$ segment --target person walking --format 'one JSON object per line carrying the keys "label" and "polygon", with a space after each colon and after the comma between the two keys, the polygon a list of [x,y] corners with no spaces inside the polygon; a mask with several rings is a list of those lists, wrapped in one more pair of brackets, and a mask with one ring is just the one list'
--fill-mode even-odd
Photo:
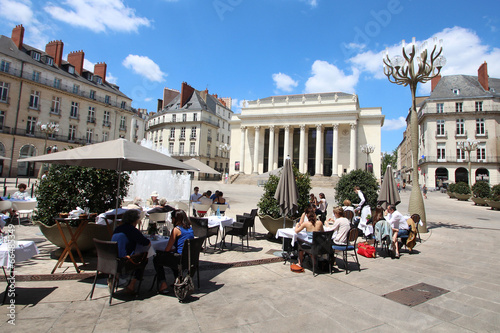
{"label": "person walking", "polygon": [[427,194],[428,190],[426,186],[427,185],[423,185],[423,188],[422,189],[424,198],[427,199]]}

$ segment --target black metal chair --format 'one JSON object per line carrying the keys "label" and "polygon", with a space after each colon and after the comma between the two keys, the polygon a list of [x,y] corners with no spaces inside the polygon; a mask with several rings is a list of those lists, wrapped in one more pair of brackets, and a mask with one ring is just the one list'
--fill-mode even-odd
{"label": "black metal chair", "polygon": [[[89,298],[92,299],[98,275],[102,273],[109,275],[108,280],[112,277],[112,282],[108,284],[110,295],[109,304],[111,304],[113,295],[117,288],[120,274],[134,271],[137,269],[144,271],[147,261],[147,260],[139,265],[135,268],[130,270],[125,270],[125,263],[122,259],[118,257],[118,243],[115,241],[104,241],[94,238],[97,254],[97,266],[96,273]],[[142,282],[142,277],[139,282],[138,290],[139,290]]]}
{"label": "black metal chair", "polygon": [[343,259],[345,267],[345,271],[347,275],[348,273],[348,268],[347,253],[349,252],[353,252],[356,260],[357,266],[358,264],[359,271],[361,271],[360,266],[359,260],[358,259],[356,250],[356,246],[358,235],[358,229],[356,228],[351,228],[351,229],[348,234],[346,245],[333,245],[332,248],[336,251],[341,251],[343,254]]}
{"label": "black metal chair", "polygon": [[259,209],[252,209],[250,213],[244,213],[243,215],[251,218],[251,223],[249,228],[252,228],[252,232],[254,239],[256,234],[255,229],[255,217],[257,216],[258,210]]}
{"label": "black metal chair", "polygon": [[214,244],[214,250],[216,249],[218,238],[220,228],[219,226],[209,227],[208,224],[208,218],[189,217],[192,225],[194,236],[200,238],[205,236],[204,251],[205,254],[206,250],[206,244],[207,238],[211,246],[209,238],[214,235],[216,236],[216,240]]}
{"label": "black metal chair", "polygon": [[231,235],[231,248],[233,241],[233,236],[240,236],[242,243],[242,251],[244,251],[244,238],[246,235],[247,243],[247,249],[249,249],[248,231],[252,220],[250,217],[245,216],[241,215],[237,215],[236,218],[237,221],[230,226],[226,226],[224,229],[224,236],[223,243],[225,243],[225,236]]}
{"label": "black metal chair", "polygon": [[308,254],[311,258],[313,263],[313,276],[317,275],[315,270],[317,265],[317,258],[325,254],[328,255],[328,259],[329,271],[332,275],[332,269],[334,253],[333,246],[332,236],[334,231],[332,229],[331,231],[321,232],[313,232],[312,243],[304,242],[299,242],[298,247],[299,251],[303,251]]}

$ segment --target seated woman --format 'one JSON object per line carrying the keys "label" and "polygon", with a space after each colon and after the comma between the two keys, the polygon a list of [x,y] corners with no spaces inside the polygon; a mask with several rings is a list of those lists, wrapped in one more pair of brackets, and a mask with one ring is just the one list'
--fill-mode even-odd
{"label": "seated woman", "polygon": [[122,223],[115,229],[111,240],[118,242],[118,256],[123,259],[125,270],[135,270],[134,275],[126,289],[127,293],[135,293],[135,286],[138,280],[141,280],[143,275],[144,269],[147,263],[147,251],[150,245],[150,241],[146,238],[142,234],[136,227],[140,220],[140,212],[137,210],[128,210],[123,214]]}
{"label": "seated woman", "polygon": [[23,183],[20,183],[18,186],[18,191],[15,192],[12,196],[13,199],[27,200],[29,197],[29,193],[25,190],[27,189],[27,185]]}
{"label": "seated woman", "polygon": [[372,217],[368,219],[367,224],[370,224],[374,227],[378,221],[385,219],[384,216],[384,210],[382,206],[378,205],[377,205],[375,209],[374,213]]}
{"label": "seated woman", "polygon": [[348,210],[353,212],[354,214],[354,207],[352,205],[351,201],[349,199],[345,199],[343,202],[343,206],[344,205],[342,208],[344,212],[345,211]]}
{"label": "seated woman", "polygon": [[[328,230],[332,230],[336,231],[336,235],[334,239],[334,245],[346,245],[347,241],[348,234],[350,230],[350,222],[347,218],[343,217],[344,215],[344,211],[342,207],[338,206],[333,209],[334,217],[335,215],[335,220],[330,218],[325,224],[328,224]],[[325,225],[325,229],[327,228]]]}
{"label": "seated woman", "polygon": [[312,205],[315,210],[318,204],[317,199],[313,193],[311,193],[310,196],[309,201],[309,205]]}
{"label": "seated woman", "polygon": [[[300,221],[296,224],[295,229],[295,233],[298,233],[304,229],[306,230],[308,237],[308,242],[312,242],[312,232],[317,231],[323,232],[324,231],[323,227],[323,223],[317,219],[313,206],[309,205],[301,216]],[[299,251],[299,260],[298,265],[301,266],[303,261],[304,254],[303,251]]]}
{"label": "seated woman", "polygon": [[175,226],[172,232],[168,243],[164,251],[157,251],[156,255],[153,260],[154,266],[158,279],[158,292],[162,294],[167,294],[168,292],[164,269],[164,265],[168,267],[173,271],[174,279],[178,277],[178,265],[181,259],[184,242],[185,240],[194,238],[193,230],[189,219],[184,211],[180,210],[175,210],[172,214],[172,219]]}
{"label": "seated woman", "polygon": [[223,192],[219,191],[217,196],[215,198],[213,202],[213,203],[218,204],[226,204],[226,201],[224,197],[223,196]]}

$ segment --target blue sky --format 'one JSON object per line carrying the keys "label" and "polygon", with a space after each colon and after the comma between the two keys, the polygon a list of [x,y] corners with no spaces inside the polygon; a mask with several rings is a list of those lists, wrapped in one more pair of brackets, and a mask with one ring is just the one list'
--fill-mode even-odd
{"label": "blue sky", "polygon": [[[377,1],[371,0],[348,1],[320,0],[86,0],[76,1],[0,0],[0,33],[10,37],[12,28],[17,24],[25,25],[25,43],[43,49],[48,41],[61,39],[64,43],[64,59],[70,51],[84,50],[86,61],[83,67],[92,70],[95,63],[105,61],[108,66],[108,80],[119,85],[121,90],[134,100],[133,107],[155,111],[164,86],[179,90],[183,80],[199,90],[208,88],[210,93],[234,99],[233,111],[239,112],[243,100],[253,100],[275,95],[338,91],[358,94],[361,107],[381,107],[386,118],[382,133],[382,151],[393,151],[401,141],[408,109],[411,105],[409,88],[389,83],[383,72],[381,58],[387,46],[391,55],[400,54],[402,38],[410,42],[413,36],[420,42],[436,37],[442,39],[447,64],[443,69],[443,75],[460,74],[477,75],[478,66],[486,60],[490,77],[500,77],[500,2],[493,0],[476,1],[456,0],[452,1],[402,0]],[[427,84],[420,87],[418,95],[428,94],[431,87]]]}

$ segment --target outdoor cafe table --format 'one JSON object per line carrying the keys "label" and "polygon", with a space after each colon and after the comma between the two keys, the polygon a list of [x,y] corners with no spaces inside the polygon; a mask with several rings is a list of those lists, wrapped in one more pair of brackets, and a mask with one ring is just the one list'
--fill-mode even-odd
{"label": "outdoor cafe table", "polygon": [[[77,273],[81,273],[71,250],[75,248],[80,259],[82,264],[86,263],[85,262],[82,255],[80,250],[77,244],[78,239],[85,229],[89,222],[88,218],[83,219],[77,218],[55,218],[55,221],[63,241],[65,245],[65,247],[51,273],[52,275],[58,267],[60,268],[67,257],[69,255],[72,262],[77,272]],[[65,224],[70,235],[70,239],[68,242],[61,225]],[[78,225],[75,231],[73,233],[70,223],[73,222]]]}
{"label": "outdoor cafe table", "polygon": [[230,226],[234,223],[234,219],[230,217],[224,216],[209,216],[207,217],[208,221],[208,226],[209,228],[217,226],[219,226],[219,232],[220,230],[222,236],[221,237],[222,241],[220,245],[221,245],[221,251],[225,244],[225,237],[224,233],[225,229],[226,226]]}
{"label": "outdoor cafe table", "polygon": [[307,233],[305,229],[301,230],[298,234],[295,232],[295,228],[281,228],[277,230],[276,234],[276,238],[282,237],[291,239],[291,245],[293,246],[295,242],[298,239],[302,241],[306,241],[307,239]]}
{"label": "outdoor cafe table", "polygon": [[[3,304],[5,303],[6,297],[8,294],[8,290],[13,282],[15,263],[16,263],[28,260],[39,253],[39,251],[34,241],[13,241],[11,242],[3,242],[0,246],[0,263],[2,267],[4,275],[6,279],[7,285],[2,303]],[[10,269],[10,273],[8,277],[5,268]],[[11,253],[14,257],[11,261]]]}

